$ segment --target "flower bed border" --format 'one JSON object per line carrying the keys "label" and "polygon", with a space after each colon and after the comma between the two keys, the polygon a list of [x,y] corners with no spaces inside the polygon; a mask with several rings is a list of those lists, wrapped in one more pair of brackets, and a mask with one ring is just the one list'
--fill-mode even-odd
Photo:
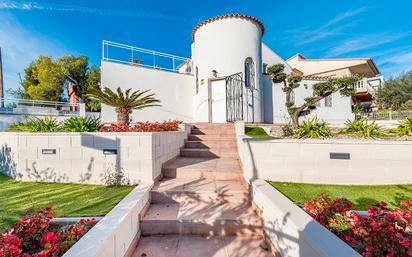
{"label": "flower bed border", "polygon": [[260,210],[264,223],[264,229],[268,239],[272,241],[273,245],[277,247],[277,251],[281,256],[296,257],[308,257],[312,256],[325,257],[360,257],[361,255],[315,220],[285,196],[278,191],[265,181],[259,179],[251,182],[252,192],[252,198],[255,206]]}

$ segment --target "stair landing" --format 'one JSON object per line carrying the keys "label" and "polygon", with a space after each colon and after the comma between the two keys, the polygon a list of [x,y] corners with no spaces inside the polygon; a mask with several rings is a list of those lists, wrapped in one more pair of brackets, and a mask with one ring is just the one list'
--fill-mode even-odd
{"label": "stair landing", "polygon": [[132,257],[141,257],[145,256],[150,257],[268,257],[273,256],[264,249],[265,245],[263,237],[247,237],[225,236],[218,237],[186,235],[170,235],[166,236],[159,236],[143,237],[139,242],[139,246]]}

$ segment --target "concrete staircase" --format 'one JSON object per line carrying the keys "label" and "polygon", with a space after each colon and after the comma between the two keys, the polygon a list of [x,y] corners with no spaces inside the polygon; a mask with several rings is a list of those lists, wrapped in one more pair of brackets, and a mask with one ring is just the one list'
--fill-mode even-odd
{"label": "concrete staircase", "polygon": [[179,157],[163,165],[163,179],[157,182],[151,192],[151,204],[141,222],[142,236],[133,256],[179,257],[244,256],[273,256],[268,250],[263,237],[262,221],[251,205],[248,190],[241,180],[241,169],[237,155],[236,138],[233,124],[194,124],[191,132]]}

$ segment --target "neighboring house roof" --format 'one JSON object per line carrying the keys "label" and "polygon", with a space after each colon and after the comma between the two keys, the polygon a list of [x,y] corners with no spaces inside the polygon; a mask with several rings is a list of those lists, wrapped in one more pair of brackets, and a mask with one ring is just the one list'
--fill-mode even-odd
{"label": "neighboring house roof", "polygon": [[251,21],[257,24],[260,28],[263,36],[264,32],[264,26],[262,22],[258,19],[255,17],[249,15],[239,14],[228,14],[224,15],[219,15],[208,19],[198,24],[192,31],[192,38],[194,41],[195,35],[198,29],[207,24],[218,20],[234,18],[243,19]]}
{"label": "neighboring house roof", "polygon": [[345,69],[350,69],[354,73],[368,77],[372,77],[380,74],[379,69],[371,58],[340,58],[318,59],[309,59],[298,53],[287,60],[286,62],[293,67],[301,71],[306,75],[322,75],[322,74]]}
{"label": "neighboring house roof", "polygon": [[307,80],[328,80],[332,78],[333,77],[327,76],[322,76],[308,75],[304,75],[303,74],[302,79]]}

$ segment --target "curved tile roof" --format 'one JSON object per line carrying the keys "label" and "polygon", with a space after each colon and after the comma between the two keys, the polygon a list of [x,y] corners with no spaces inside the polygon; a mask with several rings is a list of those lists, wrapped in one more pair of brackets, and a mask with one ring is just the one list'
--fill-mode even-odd
{"label": "curved tile roof", "polygon": [[262,32],[262,37],[265,29],[263,24],[260,20],[255,17],[249,15],[239,14],[227,14],[225,15],[221,15],[210,18],[198,24],[192,31],[192,38],[194,41],[195,35],[198,29],[207,24],[218,20],[225,19],[236,18],[248,20],[253,22],[257,24],[260,28]]}
{"label": "curved tile roof", "polygon": [[303,75],[302,77],[303,79],[314,80],[327,80],[333,77],[329,76],[325,76],[309,75]]}

